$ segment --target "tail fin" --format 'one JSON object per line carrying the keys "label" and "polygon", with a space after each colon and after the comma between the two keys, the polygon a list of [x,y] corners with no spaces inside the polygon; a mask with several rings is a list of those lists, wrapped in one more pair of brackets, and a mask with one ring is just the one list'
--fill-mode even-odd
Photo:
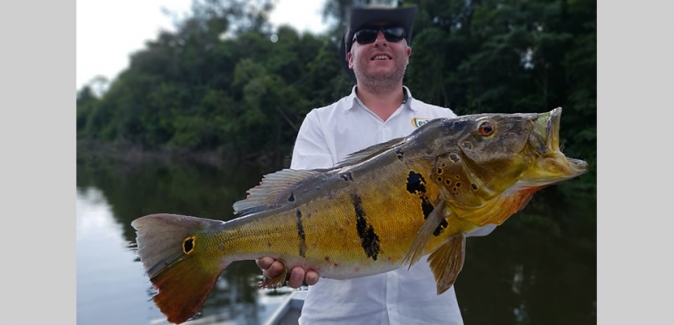
{"label": "tail fin", "polygon": [[215,255],[205,250],[207,239],[213,231],[218,229],[223,223],[219,221],[179,215],[161,214],[155,214],[142,217],[133,221],[132,226],[137,230],[137,239],[138,253],[151,281],[159,293],[152,298],[158,308],[166,315],[169,322],[178,324],[186,321],[197,313],[214,287],[226,264],[221,262],[224,255]]}

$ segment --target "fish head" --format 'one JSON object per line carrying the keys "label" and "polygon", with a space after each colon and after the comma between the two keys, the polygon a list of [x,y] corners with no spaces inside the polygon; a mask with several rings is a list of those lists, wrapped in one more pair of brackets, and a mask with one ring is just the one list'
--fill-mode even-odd
{"label": "fish head", "polygon": [[537,189],[581,175],[589,169],[587,163],[581,160],[566,157],[559,149],[559,129],[562,109],[558,108],[545,113],[503,114],[484,114],[468,115],[455,119],[449,119],[444,122],[444,135],[437,139],[443,143],[436,143],[436,148],[441,145],[443,149],[438,151],[435,162],[433,179],[445,190],[445,194],[455,203],[464,206],[478,206],[508,190],[517,189]]}
{"label": "fish head", "polygon": [[534,121],[534,126],[529,135],[528,144],[526,153],[533,157],[533,164],[523,171],[520,177],[519,182],[527,186],[544,186],[567,180],[581,175],[588,171],[589,167],[588,163],[579,159],[567,157],[561,152],[559,142],[559,134],[562,109],[563,108],[559,107],[548,112],[539,114]]}

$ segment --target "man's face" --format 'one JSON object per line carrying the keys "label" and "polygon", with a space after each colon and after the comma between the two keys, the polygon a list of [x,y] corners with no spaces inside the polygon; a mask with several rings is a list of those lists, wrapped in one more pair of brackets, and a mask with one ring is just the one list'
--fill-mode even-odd
{"label": "man's face", "polygon": [[[357,79],[363,81],[367,80],[374,81],[385,79],[388,81],[402,81],[411,53],[411,49],[404,38],[400,41],[396,41],[391,37],[387,40],[382,30],[378,30],[374,41],[363,45],[354,39],[351,51],[347,54],[350,68],[353,69]],[[384,28],[392,26],[385,24],[378,24],[369,26],[360,30],[369,29],[376,30],[382,27]]]}

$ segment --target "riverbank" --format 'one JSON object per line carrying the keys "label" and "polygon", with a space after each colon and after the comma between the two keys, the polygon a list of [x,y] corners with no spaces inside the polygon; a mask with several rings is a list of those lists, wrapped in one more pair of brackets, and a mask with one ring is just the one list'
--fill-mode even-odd
{"label": "riverbank", "polygon": [[[103,161],[126,164],[132,164],[136,165],[151,162],[158,162],[164,164],[187,163],[196,163],[216,167],[228,164],[238,164],[242,163],[254,165],[265,168],[273,168],[284,163],[274,161],[271,156],[264,153],[259,153],[243,157],[231,152],[227,152],[224,150],[193,150],[182,148],[145,148],[139,145],[129,144],[114,144],[87,139],[77,140],[76,153],[77,163],[94,163]],[[283,161],[289,161],[288,157]]]}

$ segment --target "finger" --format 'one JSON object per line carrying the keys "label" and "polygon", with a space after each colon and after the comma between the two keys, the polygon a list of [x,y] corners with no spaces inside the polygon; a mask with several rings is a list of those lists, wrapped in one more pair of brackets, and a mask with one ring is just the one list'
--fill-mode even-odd
{"label": "finger", "polygon": [[256,262],[257,266],[262,270],[266,270],[270,268],[270,267],[275,261],[275,259],[271,257],[263,257],[256,260]]}
{"label": "finger", "polygon": [[269,278],[274,278],[283,272],[283,271],[285,267],[283,263],[277,260],[275,260],[268,269],[267,269],[263,271],[263,275],[264,275]]}
{"label": "finger", "polygon": [[303,283],[305,274],[305,270],[301,267],[297,266],[298,267],[294,267],[291,271],[290,277],[288,281],[288,286],[292,287],[293,288],[299,288]]}
{"label": "finger", "polygon": [[317,272],[312,270],[310,270],[306,272],[305,278],[304,280],[307,285],[313,285],[317,283],[319,279],[319,276]]}

